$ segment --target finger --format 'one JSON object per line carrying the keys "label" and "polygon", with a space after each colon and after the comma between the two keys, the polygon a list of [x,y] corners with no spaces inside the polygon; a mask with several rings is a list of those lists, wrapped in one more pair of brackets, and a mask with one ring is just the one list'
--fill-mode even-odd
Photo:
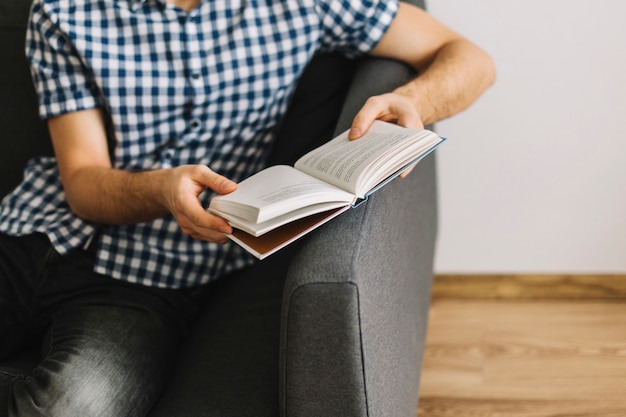
{"label": "finger", "polygon": [[186,221],[180,220],[179,224],[183,233],[195,239],[207,241],[217,243],[224,243],[229,239],[226,235],[231,233],[226,233],[216,230],[212,228],[206,228],[198,226]]}
{"label": "finger", "polygon": [[187,194],[184,199],[180,201],[179,209],[173,213],[180,227],[188,234],[192,231],[196,231],[202,229],[207,229],[214,230],[220,233],[232,233],[232,229],[228,223],[223,219],[206,211],[199,200],[192,194]]}
{"label": "finger", "polygon": [[218,233],[214,231],[208,231],[205,233],[199,231],[189,234],[189,236],[197,240],[207,241],[213,243],[223,244],[228,243],[229,239],[227,235],[222,233]]}
{"label": "finger", "polygon": [[401,178],[405,178],[412,172],[415,167],[415,165],[412,166],[403,172],[398,176]]}
{"label": "finger", "polygon": [[215,231],[219,233],[226,234],[232,233],[232,227],[223,219],[207,212],[203,209],[198,210],[194,210],[186,214],[186,222],[192,230],[206,234],[210,231]]}

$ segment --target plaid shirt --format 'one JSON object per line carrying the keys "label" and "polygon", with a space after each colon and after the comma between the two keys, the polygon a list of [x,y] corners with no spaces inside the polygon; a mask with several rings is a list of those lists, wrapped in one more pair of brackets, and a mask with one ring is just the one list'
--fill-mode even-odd
{"label": "plaid shirt", "polygon": [[[26,42],[42,118],[95,107],[105,108],[112,121],[111,147],[113,167],[125,170],[151,170],[187,164],[203,164],[237,182],[262,168],[273,138],[273,130],[284,112],[304,66],[317,51],[340,51],[350,56],[368,52],[382,36],[398,10],[395,0],[257,0],[203,0],[196,9],[188,13],[161,0],[34,0]],[[195,240],[183,234],[171,215],[141,224],[116,226],[91,224],[75,216],[66,204],[55,158],[39,157],[29,161],[22,184],[1,203],[0,231],[14,235],[45,232],[60,255],[87,244],[93,236],[98,236],[95,272],[132,282],[163,287],[189,287],[199,285],[253,262],[236,244],[219,245]],[[207,191],[200,196],[206,207],[212,194]]]}

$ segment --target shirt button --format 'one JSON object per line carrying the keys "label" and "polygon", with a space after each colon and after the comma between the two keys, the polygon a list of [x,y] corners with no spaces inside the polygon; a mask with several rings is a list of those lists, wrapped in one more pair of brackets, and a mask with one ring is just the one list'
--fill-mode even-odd
{"label": "shirt button", "polygon": [[191,121],[190,125],[193,130],[198,129],[200,126],[200,122],[196,119],[195,119]]}
{"label": "shirt button", "polygon": [[200,78],[200,74],[198,73],[194,73],[193,75],[192,73],[192,77],[194,80],[198,80]]}
{"label": "shirt button", "polygon": [[170,167],[172,166],[173,152],[174,151],[168,150],[164,152],[163,153],[161,159],[161,166],[164,168]]}

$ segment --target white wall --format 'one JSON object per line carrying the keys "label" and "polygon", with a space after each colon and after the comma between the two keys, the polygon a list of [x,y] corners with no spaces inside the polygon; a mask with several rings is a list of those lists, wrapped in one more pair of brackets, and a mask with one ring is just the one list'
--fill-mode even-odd
{"label": "white wall", "polygon": [[438,150],[440,211],[440,231],[435,269],[441,273],[534,273],[625,273],[626,267],[626,0],[428,0],[429,13],[488,50],[497,63],[498,81],[470,110],[438,124],[438,133],[451,139]]}

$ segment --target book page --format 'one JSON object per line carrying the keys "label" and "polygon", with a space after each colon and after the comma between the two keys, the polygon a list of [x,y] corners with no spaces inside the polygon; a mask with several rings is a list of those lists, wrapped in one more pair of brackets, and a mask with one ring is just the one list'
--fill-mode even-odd
{"label": "book page", "polygon": [[349,204],[354,201],[355,197],[347,192],[297,170],[289,166],[279,165],[267,168],[239,183],[237,190],[229,194],[217,196],[210,203],[209,210],[218,215],[223,214],[236,216],[254,223],[262,223],[294,210],[324,202],[342,202]]}
{"label": "book page", "polygon": [[[364,175],[372,164],[384,157],[386,165],[396,157],[403,161],[402,149],[411,145],[411,139],[424,130],[418,129],[411,129],[380,121],[375,121],[364,136],[354,141],[349,140],[347,131],[325,144],[304,155],[295,163],[295,168],[344,189],[361,197],[368,190],[359,190],[358,185]],[[401,169],[402,164],[394,169]]]}
{"label": "book page", "polygon": [[303,218],[311,217],[316,214],[340,208],[348,208],[352,206],[345,202],[325,202],[306,206],[275,217],[267,221],[259,223],[253,221],[249,221],[228,213],[219,213],[219,215],[227,221],[232,227],[240,230],[254,237],[259,237],[282,226],[299,220]]}
{"label": "book page", "polygon": [[228,237],[259,259],[263,259],[327,222],[349,209],[349,205],[336,209],[319,213],[300,219],[277,228],[259,237],[255,237],[241,230],[234,229],[233,234]]}

